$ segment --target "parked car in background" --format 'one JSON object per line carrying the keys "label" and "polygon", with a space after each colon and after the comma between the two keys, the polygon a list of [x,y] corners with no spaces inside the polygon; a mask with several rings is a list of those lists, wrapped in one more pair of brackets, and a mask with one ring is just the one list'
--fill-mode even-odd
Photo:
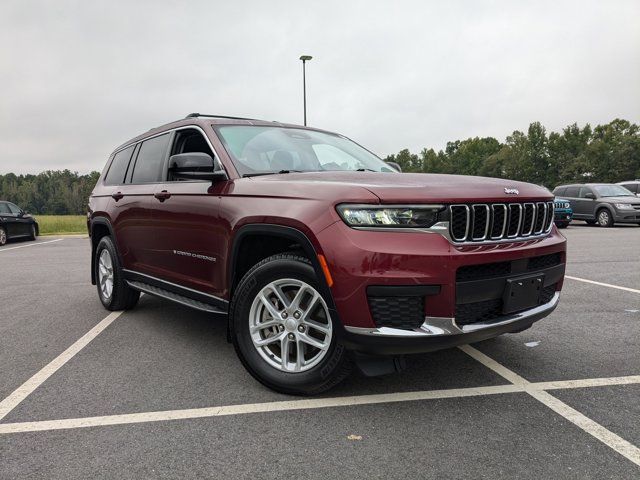
{"label": "parked car in background", "polygon": [[0,246],[5,245],[9,239],[24,238],[35,240],[38,234],[38,226],[37,222],[33,217],[16,205],[10,202],[4,201],[0,201]]}
{"label": "parked car in background", "polygon": [[566,228],[572,220],[573,215],[573,211],[570,203],[567,199],[561,198],[556,197],[554,201],[554,222],[558,228]]}
{"label": "parked car in background", "polygon": [[627,189],[636,195],[640,197],[640,179],[637,179],[633,181],[627,181],[619,182],[618,185],[620,185]]}
{"label": "parked car in background", "polygon": [[614,184],[574,184],[558,186],[553,191],[554,195],[568,199],[573,210],[573,218],[577,220],[585,220],[589,225],[597,224],[603,227],[610,227],[617,223],[636,224],[640,225],[640,200],[630,191],[622,186]]}

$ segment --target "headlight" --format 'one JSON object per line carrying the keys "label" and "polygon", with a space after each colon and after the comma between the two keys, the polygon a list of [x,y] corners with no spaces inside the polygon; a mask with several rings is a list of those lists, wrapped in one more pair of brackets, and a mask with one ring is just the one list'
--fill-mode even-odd
{"label": "headlight", "polygon": [[617,204],[614,204],[617,209],[622,210],[631,210],[633,209],[633,205],[629,204],[615,203]]}
{"label": "headlight", "polygon": [[421,205],[409,206],[393,206],[389,207],[358,205],[338,205],[337,210],[342,218],[349,226],[356,227],[374,227],[427,228],[433,226],[438,220],[438,212],[445,208],[439,205],[419,206]]}

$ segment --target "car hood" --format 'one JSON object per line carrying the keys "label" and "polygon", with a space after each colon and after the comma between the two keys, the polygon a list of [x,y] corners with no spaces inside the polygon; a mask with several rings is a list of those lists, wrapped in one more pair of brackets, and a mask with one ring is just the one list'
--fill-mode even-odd
{"label": "car hood", "polygon": [[250,178],[257,184],[261,183],[264,187],[277,185],[279,191],[303,189],[306,197],[312,197],[319,192],[334,191],[337,187],[341,189],[359,187],[372,193],[383,203],[391,204],[413,202],[461,203],[482,201],[491,202],[538,200],[552,200],[553,196],[546,188],[523,182],[483,177],[437,174],[357,172],[305,172],[259,176]]}

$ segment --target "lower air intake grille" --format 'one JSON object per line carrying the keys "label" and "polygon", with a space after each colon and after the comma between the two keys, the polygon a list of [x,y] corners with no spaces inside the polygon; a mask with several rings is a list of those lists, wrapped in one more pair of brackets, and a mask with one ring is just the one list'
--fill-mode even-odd
{"label": "lower air intake grille", "polygon": [[395,296],[389,297],[369,296],[368,300],[373,319],[377,327],[386,327],[411,330],[418,328],[424,323],[424,296]]}

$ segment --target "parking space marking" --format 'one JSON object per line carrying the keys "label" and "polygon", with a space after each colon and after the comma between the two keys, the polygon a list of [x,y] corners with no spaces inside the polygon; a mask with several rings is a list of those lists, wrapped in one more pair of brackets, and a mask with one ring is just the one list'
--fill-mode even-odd
{"label": "parking space marking", "polygon": [[0,249],[0,253],[16,249],[31,247],[36,246],[58,242],[64,240],[64,238],[59,238],[57,239],[51,240],[23,245],[12,247],[4,248]]}
{"label": "parking space marking", "polygon": [[[6,434],[119,425],[165,421],[204,418],[272,412],[379,404],[477,396],[516,393],[542,392],[546,389],[567,389],[609,385],[617,385],[640,384],[640,376],[616,377],[550,382],[542,382],[530,383],[513,373],[512,379],[521,378],[520,384],[511,383],[505,385],[452,389],[353,396],[298,400],[232,405],[191,409],[149,412],[42,421],[8,423],[0,424],[0,434]],[[500,370],[504,373],[506,369],[503,366]],[[496,363],[488,362],[495,368]]]}
{"label": "parking space marking", "polygon": [[591,280],[582,278],[565,275],[565,278],[586,283],[617,289],[634,293],[640,294],[640,290],[627,287],[610,284]]}
{"label": "parking space marking", "polygon": [[111,313],[42,369],[35,374],[1,402],[0,403],[0,421],[44,382],[64,365],[121,315],[124,311],[118,311]]}
{"label": "parking space marking", "polygon": [[525,392],[581,429],[640,467],[640,449],[634,445],[571,407],[544,390],[537,388],[530,382],[469,345],[457,347],[473,358],[514,384],[523,387]]}
{"label": "parking space marking", "polygon": [[341,407],[376,404],[463,397],[522,392],[523,388],[516,385],[506,385],[440,390],[367,395],[297,400],[223,406],[192,409],[139,413],[57,420],[0,424],[0,434],[66,429],[175,420],[179,420],[283,411]]}

